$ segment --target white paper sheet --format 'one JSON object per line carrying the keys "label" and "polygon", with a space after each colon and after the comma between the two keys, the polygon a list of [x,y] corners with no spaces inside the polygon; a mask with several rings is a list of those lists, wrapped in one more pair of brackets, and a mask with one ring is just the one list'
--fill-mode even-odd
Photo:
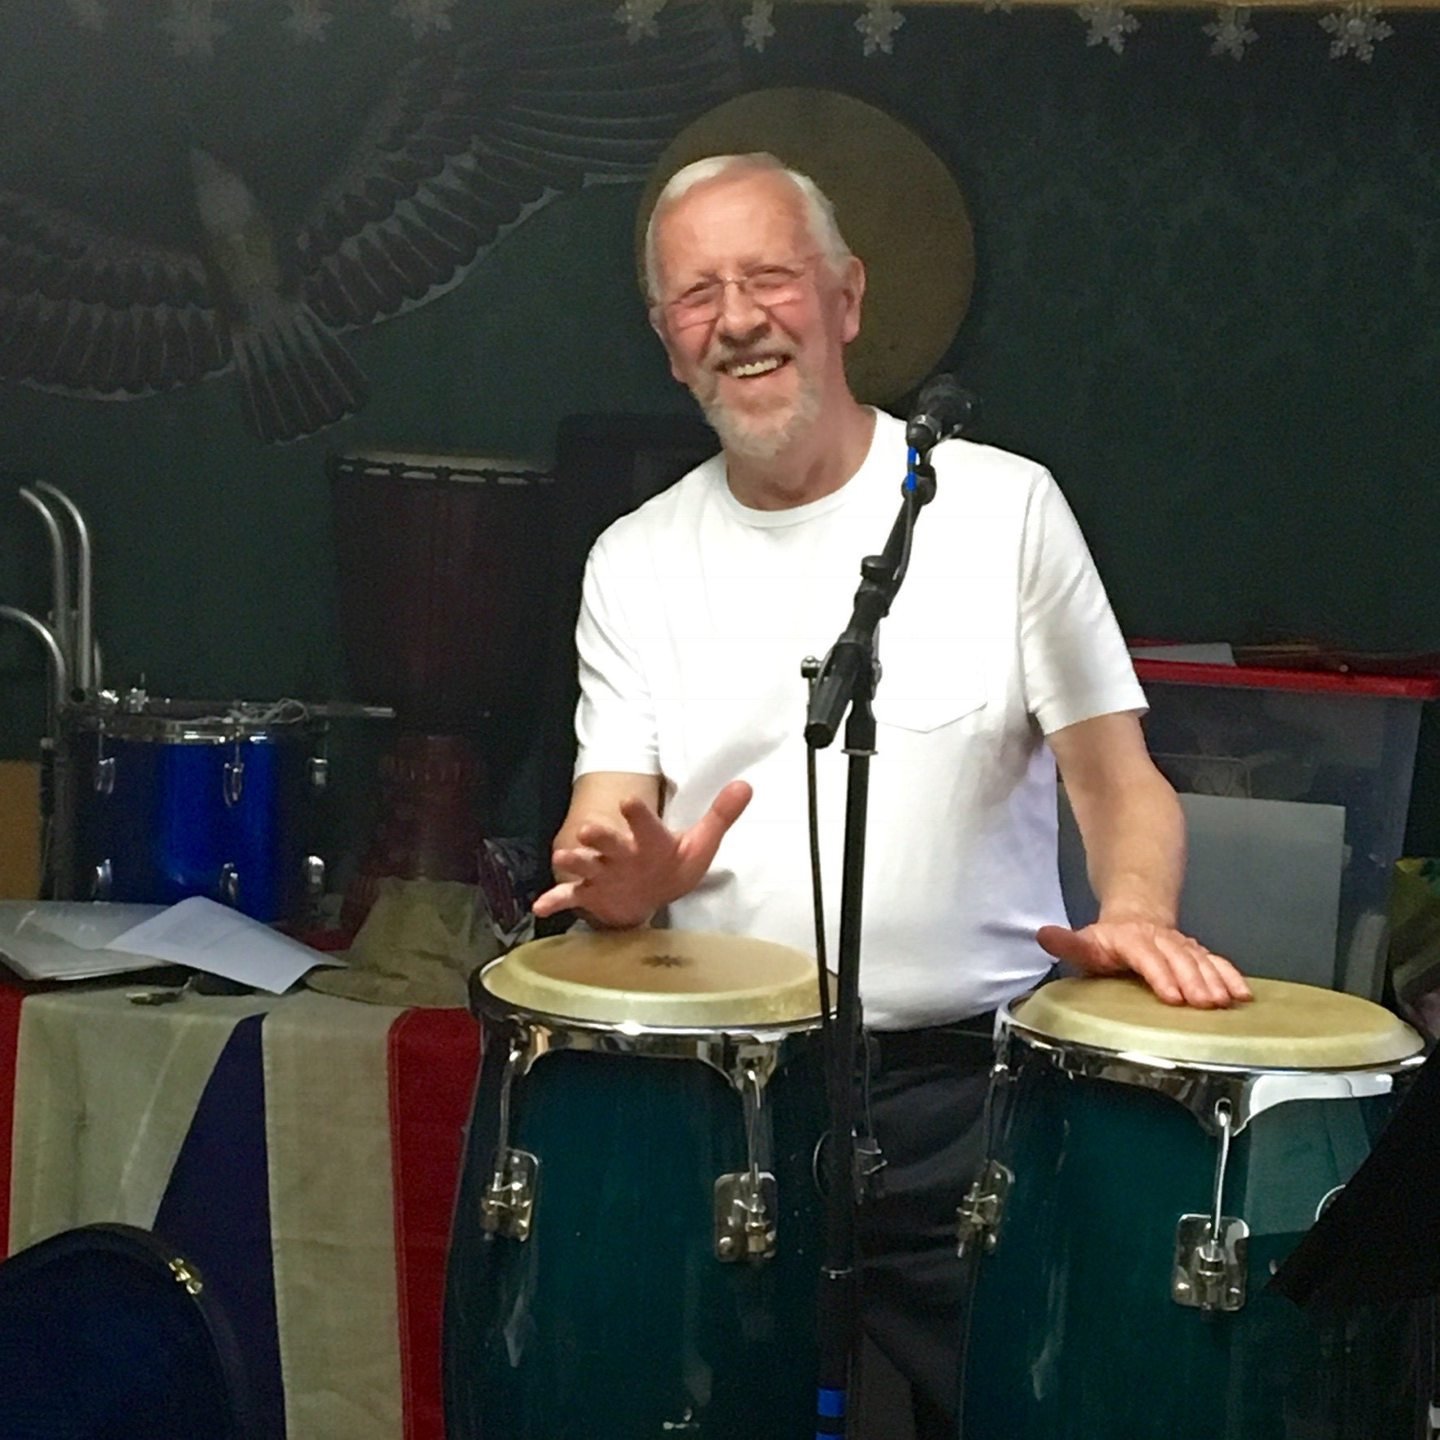
{"label": "white paper sheet", "polygon": [[190,897],[118,936],[105,947],[150,956],[157,960],[184,965],[274,993],[283,992],[315,965],[338,963],[331,956],[300,943],[243,914],[204,897]]}
{"label": "white paper sheet", "polygon": [[0,901],[0,958],[24,979],[39,981],[81,980],[154,968],[156,962],[152,957],[129,954],[107,946],[119,935],[163,911],[158,905],[57,901]]}

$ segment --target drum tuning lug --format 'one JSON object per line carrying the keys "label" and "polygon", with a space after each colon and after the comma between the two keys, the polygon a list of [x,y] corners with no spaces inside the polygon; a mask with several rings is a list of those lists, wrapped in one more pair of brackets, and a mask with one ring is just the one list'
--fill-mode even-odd
{"label": "drum tuning lug", "polygon": [[239,746],[237,741],[234,758],[225,762],[223,769],[222,791],[224,802],[227,808],[232,808],[240,803],[243,796],[245,764],[239,753]]}
{"label": "drum tuning lug", "polygon": [[987,1254],[993,1252],[998,1243],[998,1232],[1009,1191],[1014,1181],[1013,1171],[998,1161],[990,1160],[972,1184],[958,1209],[957,1254],[962,1258],[972,1246],[979,1244]]}
{"label": "drum tuning lug", "polygon": [[1171,1291],[1173,1300],[1180,1305],[1210,1311],[1231,1312],[1244,1307],[1246,1296],[1246,1258],[1248,1226],[1243,1220],[1221,1214],[1233,1130],[1234,1108],[1230,1098],[1222,1097],[1214,1103],[1213,1123],[1219,1138],[1211,1213],[1181,1215],[1177,1232]]}
{"label": "drum tuning lug", "polygon": [[328,773],[329,763],[328,758],[321,756],[313,756],[309,763],[309,780],[311,789],[317,792],[324,791],[328,785]]}
{"label": "drum tuning lug", "polygon": [[306,897],[314,903],[323,897],[326,878],[326,865],[324,859],[312,854],[305,857],[303,873]]}
{"label": "drum tuning lug", "polygon": [[1171,1296],[1176,1304],[1205,1311],[1233,1312],[1242,1309],[1246,1300],[1246,1261],[1248,1226],[1242,1219],[1221,1216],[1217,1230],[1213,1216],[1204,1214],[1189,1214],[1180,1217],[1177,1232],[1174,1267],[1172,1273]]}
{"label": "drum tuning lug", "polygon": [[114,756],[97,758],[94,769],[93,778],[93,786],[96,793],[103,795],[110,795],[114,792],[116,761]]}
{"label": "drum tuning lug", "polygon": [[221,866],[217,887],[219,900],[232,907],[238,904],[240,888],[240,878],[237,866],[231,862],[227,862]]}
{"label": "drum tuning lug", "polygon": [[193,1297],[199,1296],[204,1288],[204,1281],[198,1269],[192,1264],[181,1257],[173,1257],[168,1262],[168,1267],[177,1282]]}
{"label": "drum tuning lug", "polygon": [[742,1260],[757,1261],[772,1258],[777,1250],[776,1211],[776,1182],[773,1173],[763,1172],[757,1176],[748,1171],[724,1174],[716,1180],[714,1189],[715,1253],[720,1261],[733,1262]]}
{"label": "drum tuning lug", "polygon": [[858,1136],[854,1139],[852,1157],[854,1169],[853,1182],[856,1195],[862,1200],[874,1197],[880,1193],[883,1182],[880,1176],[887,1163],[878,1142],[871,1136]]}
{"label": "drum tuning lug", "polygon": [[113,866],[110,858],[105,858],[95,865],[92,875],[91,898],[96,901],[105,901],[110,898],[113,887]]}
{"label": "drum tuning lug", "polygon": [[480,1201],[480,1224],[485,1233],[526,1241],[531,1234],[539,1161],[534,1154],[516,1149],[503,1149],[497,1153],[494,1171]]}

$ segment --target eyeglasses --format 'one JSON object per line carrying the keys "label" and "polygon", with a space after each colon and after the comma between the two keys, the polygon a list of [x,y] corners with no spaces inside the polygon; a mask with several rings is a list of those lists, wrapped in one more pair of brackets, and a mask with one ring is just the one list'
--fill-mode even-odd
{"label": "eyeglasses", "polygon": [[693,285],[674,298],[661,302],[659,308],[664,311],[675,328],[683,329],[714,322],[723,312],[727,287],[733,285],[753,304],[765,310],[803,298],[807,273],[817,257],[809,257],[790,266],[768,265],[755,267],[738,276],[716,276]]}

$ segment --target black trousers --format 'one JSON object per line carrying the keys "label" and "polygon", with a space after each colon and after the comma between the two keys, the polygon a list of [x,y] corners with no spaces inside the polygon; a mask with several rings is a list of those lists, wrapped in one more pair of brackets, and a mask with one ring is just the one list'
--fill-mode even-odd
{"label": "black trousers", "polygon": [[956,1254],[958,1205],[984,1160],[983,1116],[993,1051],[993,1014],[934,1029],[867,1033],[863,1059],[860,1129],[868,1128],[878,1142],[885,1162],[871,1196],[860,1206],[858,1239],[861,1324],[866,1334],[912,1386],[917,1440],[953,1440],[957,1433],[958,1369],[964,1299],[964,1270]]}

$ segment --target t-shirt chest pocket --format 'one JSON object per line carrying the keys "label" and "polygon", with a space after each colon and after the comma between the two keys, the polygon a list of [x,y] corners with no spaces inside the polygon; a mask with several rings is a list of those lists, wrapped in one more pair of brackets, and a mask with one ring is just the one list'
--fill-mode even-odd
{"label": "t-shirt chest pocket", "polygon": [[881,671],[873,706],[877,723],[919,733],[929,733],[983,711],[988,704],[992,667],[983,649],[966,647],[958,656],[953,635],[942,642],[938,637],[887,636],[882,623],[880,645]]}

